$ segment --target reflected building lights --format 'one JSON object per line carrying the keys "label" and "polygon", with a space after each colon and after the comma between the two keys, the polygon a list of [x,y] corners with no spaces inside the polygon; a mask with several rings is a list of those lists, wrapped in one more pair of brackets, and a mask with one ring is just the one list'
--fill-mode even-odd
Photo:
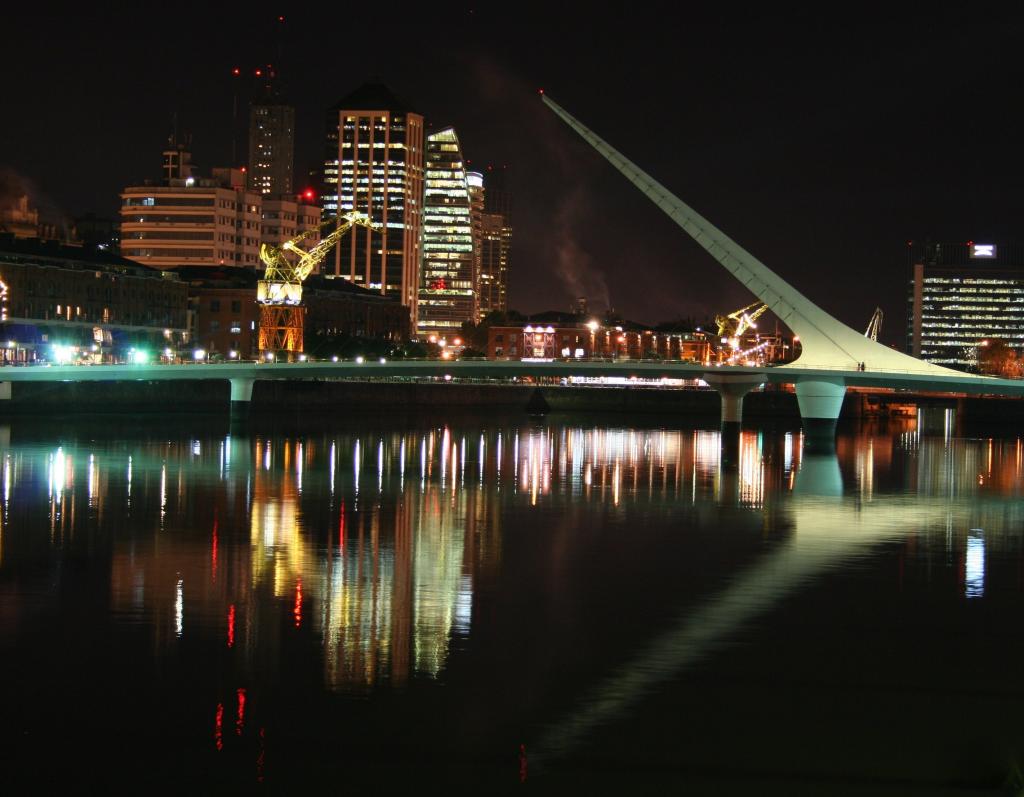
{"label": "reflected building lights", "polygon": [[967,540],[965,571],[965,585],[964,592],[966,599],[983,597],[985,588],[985,542],[983,528],[971,528]]}
{"label": "reflected building lights", "polygon": [[88,504],[90,508],[95,507],[97,491],[97,473],[95,455],[90,453],[88,462],[87,479],[87,486]]}
{"label": "reflected building lights", "polygon": [[336,486],[336,464],[337,460],[336,447],[336,443],[332,441],[329,449],[328,472],[329,489],[332,496],[334,495]]}
{"label": "reflected building lights", "polygon": [[741,505],[756,508],[763,506],[764,498],[765,465],[762,455],[762,436],[760,432],[746,432],[741,432],[739,452],[739,467],[740,483],[739,498]]}
{"label": "reflected building lights", "polygon": [[180,638],[183,633],[183,579],[179,578],[176,584],[174,610],[175,626],[176,636]]}
{"label": "reflected building lights", "polygon": [[355,442],[353,452],[353,488],[355,496],[359,495],[360,481],[361,455],[360,446],[360,442],[357,438]]}
{"label": "reflected building lights", "polygon": [[162,526],[166,515],[167,501],[166,476],[167,474],[166,464],[161,465],[160,492],[159,498],[160,502],[160,516],[161,528]]}
{"label": "reflected building lights", "polygon": [[[44,515],[48,501],[58,530],[45,545],[73,546],[74,499],[115,515],[130,508],[146,532],[131,540],[115,537],[110,599],[117,611],[137,622],[163,617],[153,632],[164,646],[183,636],[184,580],[190,580],[190,639],[198,639],[208,617],[216,645],[232,649],[232,661],[249,661],[257,648],[282,656],[280,632],[300,628],[303,639],[323,647],[323,678],[329,689],[364,691],[385,680],[398,685],[417,675],[438,677],[451,655],[453,640],[471,634],[475,593],[502,561],[498,477],[511,455],[517,478],[503,504],[603,512],[615,507],[615,516],[631,521],[647,512],[675,512],[690,505],[714,513],[720,460],[718,431],[535,427],[518,430],[439,428],[433,431],[238,441],[233,465],[228,438],[201,439],[209,461],[203,463],[191,435],[168,446],[137,447],[124,468],[123,454],[94,449],[37,447],[31,454],[4,454],[3,521],[0,525],[0,565],[20,555],[20,540],[7,517],[14,494]],[[986,559],[998,544],[980,530],[1024,513],[1022,498],[1023,441],[946,439],[941,428],[901,451],[903,437],[861,437],[854,448],[840,441],[836,459],[804,456],[796,434],[742,433],[730,504],[755,511],[775,501],[765,518],[798,518],[804,530],[825,517],[821,496],[842,498],[842,473],[857,475],[859,492],[847,491],[846,516],[852,523],[867,504],[889,524],[893,540],[904,525],[944,541],[967,599],[995,593],[999,584],[986,585]],[[377,436],[376,470],[379,499],[357,504],[363,444]],[[903,478],[927,504],[925,521],[891,500],[882,486]],[[212,529],[212,534],[165,534],[150,543],[158,505],[170,528]],[[421,480],[404,481],[404,464],[419,443]],[[931,515],[950,504],[929,497],[965,500],[939,524]],[[476,460],[480,479],[465,483],[466,459]],[[89,468],[75,483],[74,458]],[[177,500],[168,502],[168,478],[176,485]],[[35,491],[23,490],[20,478],[36,480]],[[466,452],[469,438],[478,443],[476,458]],[[315,505],[330,492],[329,512]],[[240,542],[232,532],[239,527],[250,530]],[[818,488],[816,503],[808,498],[808,487]],[[908,559],[907,572],[924,565]],[[220,465],[211,454],[221,445]],[[780,539],[793,532],[783,523]],[[786,480],[799,471],[794,488]]]}

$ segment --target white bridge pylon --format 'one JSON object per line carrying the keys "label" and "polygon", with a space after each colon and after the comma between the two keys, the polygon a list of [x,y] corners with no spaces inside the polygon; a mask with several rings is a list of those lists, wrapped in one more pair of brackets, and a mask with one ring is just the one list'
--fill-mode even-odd
{"label": "white bridge pylon", "polygon": [[837,371],[861,371],[932,374],[958,377],[970,381],[971,375],[928,363],[889,348],[869,339],[824,311],[746,250],[572,116],[546,95],[542,95],[543,102],[560,117],[764,303],[800,338],[802,353],[792,366]]}

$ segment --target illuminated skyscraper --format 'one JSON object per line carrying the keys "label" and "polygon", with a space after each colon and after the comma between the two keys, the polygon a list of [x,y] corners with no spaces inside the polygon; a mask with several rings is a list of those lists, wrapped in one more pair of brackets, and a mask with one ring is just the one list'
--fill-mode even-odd
{"label": "illuminated skyscraper", "polygon": [[380,84],[366,84],[342,99],[328,112],[322,205],[325,220],[353,210],[367,214],[384,229],[375,232],[363,227],[355,226],[335,251],[333,273],[388,296],[396,297],[409,308],[414,329],[416,322],[422,216],[423,174],[423,117],[411,111],[387,88]]}
{"label": "illuminated skyscraper", "polygon": [[280,86],[272,69],[268,66],[263,82],[257,89],[257,96],[250,105],[248,184],[250,190],[263,194],[287,195],[293,193],[295,109],[284,101],[280,91]]}
{"label": "illuminated skyscraper", "polygon": [[474,257],[472,214],[472,203],[463,156],[455,131],[449,127],[427,136],[425,183],[423,251],[423,272],[420,284],[418,334],[422,337],[435,333],[441,336],[450,336],[459,331],[463,322],[475,320]]}

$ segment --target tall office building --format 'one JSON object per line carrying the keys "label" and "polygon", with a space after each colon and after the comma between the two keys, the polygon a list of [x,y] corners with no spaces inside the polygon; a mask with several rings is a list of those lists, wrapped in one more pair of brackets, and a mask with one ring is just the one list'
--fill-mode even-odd
{"label": "tall office building", "polygon": [[423,262],[419,298],[418,334],[423,338],[434,334],[450,337],[459,331],[463,322],[475,320],[474,257],[472,202],[462,151],[455,131],[449,127],[429,135],[426,141],[425,187],[423,237]]}
{"label": "tall office building", "polygon": [[976,365],[975,357],[978,345],[985,339],[1000,339],[1019,352],[1024,346],[1024,247],[970,242],[957,244],[911,245],[908,305],[908,352],[926,361],[956,368],[970,368]]}
{"label": "tall office building", "polygon": [[481,321],[491,312],[507,312],[507,284],[512,235],[511,218],[511,195],[507,188],[505,168],[497,169],[489,167],[484,176],[485,184],[484,211],[481,215],[480,245],[481,251],[476,283],[477,301],[477,316]]}
{"label": "tall office building", "polygon": [[414,330],[416,323],[421,249],[424,140],[423,117],[412,111],[386,87],[380,84],[366,84],[342,99],[327,114],[327,145],[321,201],[325,219],[352,211],[363,212],[384,228],[375,232],[359,226],[353,228],[335,250],[332,272],[362,286],[399,299],[410,311]]}
{"label": "tall office building", "polygon": [[284,100],[279,81],[273,69],[269,67],[261,75],[262,80],[250,105],[249,122],[248,188],[263,195],[289,195],[293,193],[295,120],[295,109]]}

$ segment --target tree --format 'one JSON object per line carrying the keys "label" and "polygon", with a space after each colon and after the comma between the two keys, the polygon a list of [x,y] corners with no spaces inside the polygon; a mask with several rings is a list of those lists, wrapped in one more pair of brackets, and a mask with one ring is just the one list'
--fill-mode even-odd
{"label": "tree", "polygon": [[465,345],[480,352],[486,352],[488,343],[489,331],[492,326],[501,326],[513,322],[520,322],[525,321],[525,316],[514,310],[503,312],[494,310],[488,313],[480,322],[476,323],[471,321],[463,322],[460,332]]}
{"label": "tree", "polygon": [[1024,361],[1018,351],[1010,346],[1006,341],[994,338],[981,341],[977,348],[977,358],[978,368],[981,373],[999,376],[1005,378],[1021,378],[1024,374]]}

